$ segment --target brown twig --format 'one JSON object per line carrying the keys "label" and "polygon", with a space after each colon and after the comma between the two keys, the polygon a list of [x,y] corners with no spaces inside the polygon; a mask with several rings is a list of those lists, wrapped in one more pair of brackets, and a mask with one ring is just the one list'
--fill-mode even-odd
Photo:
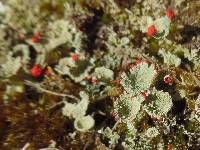
{"label": "brown twig", "polygon": [[50,94],[57,96],[70,98],[71,99],[78,101],[80,101],[80,99],[72,95],[60,93],[55,92],[42,88],[39,84],[35,83],[32,82],[28,80],[24,80],[24,83],[29,86],[33,87],[40,91]]}

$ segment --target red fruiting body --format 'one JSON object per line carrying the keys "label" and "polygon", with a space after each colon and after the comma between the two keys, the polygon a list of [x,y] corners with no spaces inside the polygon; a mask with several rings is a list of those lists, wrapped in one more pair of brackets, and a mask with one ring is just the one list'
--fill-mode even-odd
{"label": "red fruiting body", "polygon": [[133,63],[129,63],[131,64],[128,64],[128,69],[132,69],[135,65]]}
{"label": "red fruiting body", "polygon": [[114,117],[116,117],[117,113],[116,115],[116,112],[112,112],[111,116]]}
{"label": "red fruiting body", "polygon": [[74,54],[72,54],[71,57],[74,62],[76,62],[78,59],[78,55]]}
{"label": "red fruiting body", "polygon": [[154,36],[156,33],[156,29],[154,25],[152,25],[148,27],[147,31],[147,35],[150,37]]}
{"label": "red fruiting body", "polygon": [[173,79],[170,75],[166,75],[164,78],[164,82],[169,85],[172,85],[173,83]]}
{"label": "red fruiting body", "polygon": [[147,100],[148,96],[148,93],[146,92],[142,92],[141,95],[143,96],[144,100]]}
{"label": "red fruiting body", "polygon": [[93,84],[97,84],[98,82],[99,81],[95,78],[93,77],[92,76],[91,81]]}
{"label": "red fruiting body", "polygon": [[41,36],[40,32],[36,32],[34,37],[31,38],[32,42],[34,43],[38,43],[40,39]]}
{"label": "red fruiting body", "polygon": [[141,59],[137,59],[135,62],[136,65],[140,64],[142,62]]}
{"label": "red fruiting body", "polygon": [[34,65],[31,69],[31,74],[32,76],[38,78],[36,77],[40,77],[43,73],[43,72],[42,68],[38,65]]}
{"label": "red fruiting body", "polygon": [[44,72],[45,76],[49,76],[47,77],[51,76],[51,73],[47,68]]}
{"label": "red fruiting body", "polygon": [[172,150],[170,143],[169,145],[168,143],[167,150]]}
{"label": "red fruiting body", "polygon": [[121,80],[119,79],[115,79],[117,80],[114,80],[115,85],[120,85]]}
{"label": "red fruiting body", "polygon": [[170,9],[166,11],[166,16],[171,20],[173,20],[174,16],[174,14],[173,10]]}
{"label": "red fruiting body", "polygon": [[118,119],[117,113],[116,112],[112,112],[111,116],[115,119],[116,122]]}
{"label": "red fruiting body", "polygon": [[128,64],[128,69],[130,69],[134,67],[134,64],[130,63],[132,64]]}
{"label": "red fruiting body", "polygon": [[39,41],[39,37],[35,36],[31,38],[31,41],[34,43],[38,43]]}

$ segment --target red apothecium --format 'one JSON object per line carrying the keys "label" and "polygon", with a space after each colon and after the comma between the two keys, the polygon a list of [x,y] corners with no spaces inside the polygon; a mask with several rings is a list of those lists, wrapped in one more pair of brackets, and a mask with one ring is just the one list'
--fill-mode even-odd
{"label": "red apothecium", "polygon": [[150,37],[154,36],[156,33],[156,29],[154,25],[152,25],[148,27],[147,31],[147,35]]}
{"label": "red apothecium", "polygon": [[171,20],[175,19],[174,18],[174,13],[172,9],[170,9],[166,11],[166,16]]}
{"label": "red apothecium", "polygon": [[36,77],[40,77],[43,73],[43,69],[40,67],[42,66],[40,66],[36,64],[37,65],[34,65],[31,69],[31,74],[32,76],[38,78]]}

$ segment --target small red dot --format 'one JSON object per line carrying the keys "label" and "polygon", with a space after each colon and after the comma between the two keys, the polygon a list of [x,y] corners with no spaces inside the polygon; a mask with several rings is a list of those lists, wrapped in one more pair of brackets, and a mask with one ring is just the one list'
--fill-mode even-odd
{"label": "small red dot", "polygon": [[78,59],[78,55],[74,54],[72,54],[71,57],[74,62],[76,62]]}
{"label": "small red dot", "polygon": [[128,69],[132,69],[135,65],[136,64],[131,63],[129,64],[128,65]]}
{"label": "small red dot", "polygon": [[136,65],[142,64],[140,63],[142,62],[141,59],[137,59],[135,62]]}
{"label": "small red dot", "polygon": [[42,68],[38,65],[34,65],[31,69],[31,74],[34,78],[35,76],[36,78],[41,76],[43,72]]}
{"label": "small red dot", "polygon": [[172,77],[168,75],[167,74],[164,78],[164,80],[165,84],[172,85],[173,83],[174,82]]}
{"label": "small red dot", "polygon": [[150,37],[154,36],[156,33],[156,29],[154,25],[152,25],[148,27],[147,31],[147,35]]}
{"label": "small red dot", "polygon": [[32,43],[38,43],[39,42],[39,38],[35,36],[31,38]]}
{"label": "small red dot", "polygon": [[170,9],[166,11],[166,16],[171,20],[175,19],[174,18],[174,13],[172,9]]}
{"label": "small red dot", "polygon": [[148,96],[148,93],[146,92],[142,92],[141,95],[143,96],[144,100],[147,100]]}
{"label": "small red dot", "polygon": [[114,80],[115,85],[120,85],[121,80],[119,79],[115,79],[117,80]]}
{"label": "small red dot", "polygon": [[172,150],[170,143],[169,145],[168,143],[167,150]]}

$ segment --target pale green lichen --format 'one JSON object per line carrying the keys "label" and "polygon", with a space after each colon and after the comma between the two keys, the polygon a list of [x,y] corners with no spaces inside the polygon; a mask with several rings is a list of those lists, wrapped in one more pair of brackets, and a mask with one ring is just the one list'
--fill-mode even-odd
{"label": "pale green lichen", "polygon": [[128,92],[128,93],[132,93],[133,95],[137,95],[142,92],[149,89],[154,79],[156,74],[157,74],[155,69],[153,65],[150,65],[144,62],[140,63],[142,64],[137,65],[132,68],[131,67],[130,73],[126,74],[127,73],[123,73],[121,76],[121,83],[124,88],[124,90]]}
{"label": "pale green lichen", "polygon": [[171,21],[165,16],[160,18],[158,18],[155,20],[151,19],[153,18],[149,16],[143,16],[143,17],[140,23],[140,30],[144,33],[146,33],[148,29],[148,27],[153,25],[155,27],[156,31],[156,35],[154,35],[154,38],[158,39],[165,38],[169,33],[170,25]]}
{"label": "pale green lichen", "polygon": [[87,60],[83,54],[81,57],[81,53],[78,57],[79,57],[79,60],[77,62],[73,61],[71,57],[67,57],[60,59],[58,64],[55,69],[57,72],[63,75],[67,75],[73,80],[76,82],[80,82],[84,79],[89,76],[89,72],[91,71],[94,66],[93,65],[94,61],[93,59]]}
{"label": "pale green lichen", "polygon": [[80,116],[84,116],[86,113],[86,111],[88,107],[89,101],[89,97],[86,93],[82,91],[83,92],[80,92],[81,101],[77,104],[75,104],[69,103],[65,101],[65,103],[64,101],[65,105],[62,110],[63,115],[68,117],[75,118],[79,118]]}
{"label": "pale green lichen", "polygon": [[117,100],[115,106],[115,111],[116,111],[119,118],[126,122],[135,118],[139,111],[141,106],[141,104],[144,100],[145,99],[141,96],[136,96],[135,98],[132,94],[124,93],[122,93],[124,94],[120,96]]}
{"label": "pale green lichen", "polygon": [[198,96],[196,101],[195,102],[195,110],[196,112],[195,117],[198,122],[200,122],[200,93],[199,96]]}
{"label": "pale green lichen", "polygon": [[156,32],[156,35],[153,37],[157,38],[157,39],[166,37],[169,33],[170,23],[171,23],[170,19],[169,19],[165,16],[160,18],[159,18],[154,21],[153,25],[155,26],[157,34]]}
{"label": "pale green lichen", "polygon": [[170,95],[166,92],[158,91],[152,91],[149,95],[148,102],[149,100],[148,104],[146,104],[144,108],[150,116],[156,117],[167,116],[167,114],[171,108],[173,104],[172,103],[172,99]]}
{"label": "pale green lichen", "polygon": [[111,70],[104,67],[99,67],[95,68],[95,73],[94,74],[97,78],[98,79],[102,79],[113,80],[114,76],[114,72]]}
{"label": "pale green lichen", "polygon": [[149,128],[148,128],[145,133],[145,136],[150,140],[153,138],[157,137],[160,133],[159,132],[157,128],[153,127]]}
{"label": "pale green lichen", "polygon": [[[39,149],[42,144],[47,149],[56,149],[55,145],[62,149],[69,149],[77,146],[89,149],[87,142],[91,141],[87,137],[94,134],[95,140],[91,146],[106,147],[108,143],[110,148],[115,149],[145,150],[154,149],[167,149],[167,144],[172,144],[172,149],[196,149],[199,145],[199,127],[200,117],[199,112],[200,96],[196,99],[198,94],[199,66],[199,45],[195,49],[185,48],[189,45],[193,45],[194,40],[200,36],[192,30],[197,31],[199,18],[192,14],[197,11],[198,3],[189,1],[137,0],[133,1],[127,0],[59,0],[36,0],[32,1],[16,0],[1,0],[0,5],[0,63],[1,89],[0,93],[3,99],[2,106],[2,114],[0,126],[4,128],[9,120],[9,128],[5,127],[5,135],[2,139],[2,149],[10,149],[14,148],[19,149],[26,143],[26,136],[18,136],[20,130],[30,136],[30,149]],[[63,117],[58,113],[53,113],[54,109],[49,110],[53,112],[50,119],[46,115],[46,106],[57,104],[61,97],[65,97],[62,111]],[[31,67],[35,64],[41,65],[44,74],[39,78],[30,78]],[[163,13],[173,5],[174,14],[184,14],[180,17],[178,16],[171,22]],[[162,76],[167,70],[174,80],[173,85],[169,86],[163,82]],[[80,92],[80,100],[69,102],[67,98],[74,100],[66,95],[71,92],[75,94],[82,89],[89,93]],[[146,33],[149,25],[155,25],[156,33],[153,38],[147,37]],[[130,72],[126,71],[138,57],[151,63],[147,64],[143,62],[133,67]],[[113,110],[117,114],[116,118],[118,124],[117,128],[109,129],[115,119],[107,115]],[[69,127],[73,123],[76,130],[70,135],[65,128],[65,124]],[[94,126],[94,115],[99,126],[87,134],[77,132],[86,132]],[[95,134],[98,127],[102,127],[101,133],[103,137],[99,140]],[[28,84],[24,78],[35,81],[42,88]],[[46,138],[54,138],[58,143],[53,142],[52,146],[48,146]],[[29,134],[29,129],[25,128],[29,122],[34,124],[34,128],[30,130],[33,134]],[[32,38],[39,32],[40,36],[39,42],[34,42]],[[50,121],[53,126],[50,131],[45,128]],[[72,52],[79,57],[75,61],[71,56]],[[34,86],[38,90],[26,89],[27,86]],[[170,111],[173,105],[170,94],[173,94],[174,108]],[[14,83],[13,80],[19,80],[23,84]],[[61,141],[59,139],[66,139],[68,143]],[[158,75],[155,69],[154,63],[158,69]],[[30,110],[22,112],[28,106]],[[118,74],[123,71],[121,79]],[[12,113],[12,109],[18,112],[16,114]],[[42,119],[41,125],[36,123]],[[64,116],[69,118],[62,121]],[[113,104],[109,96],[112,96]],[[198,18],[193,22],[189,21]],[[169,91],[168,93],[159,90]]]}
{"label": "pale green lichen", "polygon": [[10,85],[6,85],[6,89],[4,94],[3,97],[4,100],[8,100],[9,98],[13,98],[15,95],[22,94],[25,92],[25,87],[21,84],[14,84]]}
{"label": "pale green lichen", "polygon": [[85,92],[81,91],[80,93],[81,101],[79,103],[75,104],[74,104],[64,101],[64,107],[62,109],[62,114],[67,117],[75,119],[74,124],[75,129],[81,132],[85,132],[94,126],[94,122],[95,122],[93,118],[89,115],[86,116],[85,117],[89,102],[89,97]]}
{"label": "pale green lichen", "polygon": [[12,57],[12,55],[13,54],[9,53],[6,58],[6,61],[1,63],[0,68],[0,76],[4,78],[7,78],[17,74],[17,73],[21,67],[22,63],[21,65],[21,58],[19,57]]}
{"label": "pale green lichen", "polygon": [[[85,38],[82,32],[76,28],[73,22],[70,22],[66,20],[57,20],[57,21],[50,24],[49,25],[49,29],[50,27],[48,34],[49,38],[49,42],[47,46],[46,45],[47,49],[53,49],[57,47],[66,43],[69,48],[73,47],[74,48],[79,51],[81,50],[83,46],[82,45],[83,39]],[[66,38],[63,38],[64,37]]]}
{"label": "pale green lichen", "polygon": [[162,55],[163,59],[164,59],[164,63],[169,66],[173,66],[178,67],[181,63],[181,59],[175,55],[169,52],[168,52],[164,49],[160,49],[158,53],[158,54]]}
{"label": "pale green lichen", "polygon": [[199,110],[200,110],[200,93],[196,101],[196,105]]}
{"label": "pale green lichen", "polygon": [[120,82],[125,91],[124,91],[114,103],[114,110],[116,113],[120,121],[124,122],[128,125],[129,123],[132,127],[132,123],[130,124],[131,121],[136,118],[137,119],[136,117],[139,113],[139,111],[145,111],[151,116],[157,118],[167,116],[167,114],[171,108],[172,106],[172,100],[171,96],[167,93],[166,92],[158,91],[155,89],[151,87],[151,86],[156,75],[156,72],[153,65],[149,65],[143,62],[133,67],[128,75],[127,76],[124,72],[121,76],[121,82]]}
{"label": "pale green lichen", "polygon": [[103,138],[105,138],[109,140],[109,147],[111,148],[115,146],[118,142],[118,141],[120,138],[120,137],[117,133],[112,131],[109,127],[104,128],[106,129],[102,129],[97,132],[103,135]]}
{"label": "pale green lichen", "polygon": [[88,116],[84,116],[79,118],[76,118],[74,122],[74,126],[78,131],[83,132],[87,131],[88,130],[94,126],[94,122],[95,123],[93,118],[89,115]]}

